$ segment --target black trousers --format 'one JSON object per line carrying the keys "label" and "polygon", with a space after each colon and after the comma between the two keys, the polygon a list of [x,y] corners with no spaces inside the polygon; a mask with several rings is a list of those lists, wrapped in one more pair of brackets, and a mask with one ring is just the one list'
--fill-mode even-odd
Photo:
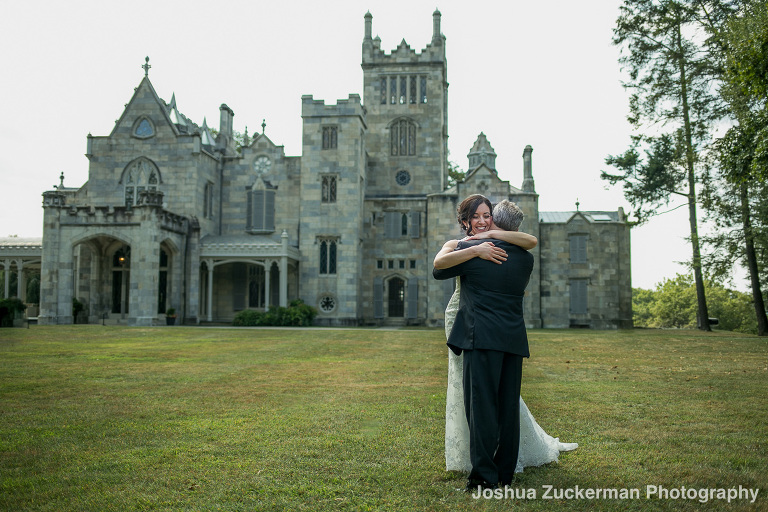
{"label": "black trousers", "polygon": [[520,415],[520,396],[523,356],[497,351],[476,349],[464,351],[463,370],[464,401],[470,435],[470,459],[473,466],[469,476],[469,480],[482,480],[492,484],[511,481],[514,475],[519,449]]}

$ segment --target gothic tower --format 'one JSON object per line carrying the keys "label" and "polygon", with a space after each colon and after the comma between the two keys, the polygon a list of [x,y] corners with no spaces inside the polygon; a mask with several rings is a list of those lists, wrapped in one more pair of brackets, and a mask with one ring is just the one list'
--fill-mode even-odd
{"label": "gothic tower", "polygon": [[372,37],[372,14],[366,13],[362,54],[367,130],[365,143],[366,155],[365,220],[363,246],[364,274],[373,276],[372,286],[363,287],[363,316],[384,324],[396,325],[423,322],[428,315],[427,305],[430,292],[432,246],[428,245],[427,196],[444,190],[447,180],[447,66],[444,38],[440,31],[441,13],[435,10],[432,17],[432,40],[419,54],[403,40],[390,54],[382,51],[380,37]]}

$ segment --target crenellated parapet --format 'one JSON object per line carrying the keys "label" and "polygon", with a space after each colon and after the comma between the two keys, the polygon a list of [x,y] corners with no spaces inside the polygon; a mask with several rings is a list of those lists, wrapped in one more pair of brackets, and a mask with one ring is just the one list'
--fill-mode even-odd
{"label": "crenellated parapet", "polygon": [[188,217],[170,212],[162,208],[162,192],[156,191],[145,191],[140,194],[139,204],[132,207],[126,206],[67,205],[57,193],[46,193],[46,207],[52,210],[59,209],[58,224],[63,226],[101,227],[139,226],[146,221],[157,223],[160,229],[184,235],[189,232],[190,227],[194,227]]}
{"label": "crenellated parapet", "polygon": [[364,69],[368,66],[388,63],[395,64],[423,64],[431,62],[443,63],[445,59],[445,39],[441,32],[441,14],[437,9],[433,14],[433,33],[431,42],[419,53],[412,49],[403,39],[396,49],[389,54],[380,48],[380,37],[372,38],[372,16],[369,11],[365,16],[365,33],[363,42],[362,65]]}
{"label": "crenellated parapet", "polygon": [[326,105],[324,100],[315,100],[312,95],[306,95],[302,96],[302,118],[323,117],[358,116],[364,123],[367,111],[363,105],[359,94],[350,94],[347,99],[338,99],[335,105]]}

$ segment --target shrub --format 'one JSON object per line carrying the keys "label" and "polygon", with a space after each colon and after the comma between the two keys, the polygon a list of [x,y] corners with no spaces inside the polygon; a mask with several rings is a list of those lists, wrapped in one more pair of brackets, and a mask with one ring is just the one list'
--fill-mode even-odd
{"label": "shrub", "polygon": [[0,299],[0,327],[13,327],[13,321],[17,314],[17,313],[22,312],[26,309],[26,305],[18,298]]}
{"label": "shrub", "polygon": [[292,300],[289,307],[270,306],[269,310],[265,312],[260,312],[252,310],[244,310],[237,313],[234,318],[233,323],[234,326],[307,326],[311,325],[314,318],[317,314],[317,310],[314,308],[305,304],[301,299]]}
{"label": "shrub", "polygon": [[253,310],[242,310],[235,315],[233,322],[233,326],[252,326],[259,325],[258,322],[259,317],[262,315],[261,313]]}

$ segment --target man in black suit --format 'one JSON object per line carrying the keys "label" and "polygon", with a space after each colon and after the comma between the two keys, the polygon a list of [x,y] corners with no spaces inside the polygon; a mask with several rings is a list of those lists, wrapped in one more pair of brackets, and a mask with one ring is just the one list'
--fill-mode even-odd
{"label": "man in black suit", "polygon": [[[459,310],[447,344],[456,354],[464,352],[463,373],[464,400],[470,434],[470,459],[472,464],[467,489],[479,486],[491,488],[512,483],[519,449],[520,393],[523,357],[530,357],[523,313],[523,296],[533,268],[533,256],[523,249],[500,240],[490,240],[496,246],[506,251],[506,260],[495,262],[479,258],[470,259],[453,267],[433,270],[433,275],[437,280],[461,276],[461,293]],[[493,209],[493,223],[501,229],[517,231],[523,218],[523,212],[513,203],[503,200]],[[458,243],[458,250],[489,240],[470,240]]]}

